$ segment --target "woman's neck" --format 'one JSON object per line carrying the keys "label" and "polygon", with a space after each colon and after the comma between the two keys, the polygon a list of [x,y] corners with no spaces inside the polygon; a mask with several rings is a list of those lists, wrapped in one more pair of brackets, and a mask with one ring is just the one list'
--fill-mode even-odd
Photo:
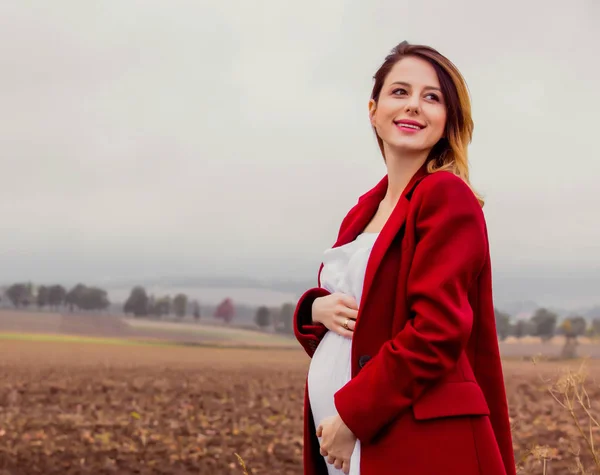
{"label": "woman's neck", "polygon": [[382,201],[391,208],[395,207],[402,193],[414,175],[426,161],[429,154],[428,150],[423,152],[411,154],[390,150],[386,147],[385,151],[388,180],[388,186],[386,194]]}

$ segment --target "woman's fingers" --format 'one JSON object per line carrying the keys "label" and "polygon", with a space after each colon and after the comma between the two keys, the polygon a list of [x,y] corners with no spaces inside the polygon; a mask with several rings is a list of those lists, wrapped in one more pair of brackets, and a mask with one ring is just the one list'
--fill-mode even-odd
{"label": "woman's fingers", "polygon": [[346,307],[353,310],[358,310],[358,305],[355,299],[352,297],[348,295],[341,293],[338,295],[340,296],[340,300],[344,305]]}
{"label": "woman's fingers", "polygon": [[350,463],[349,461],[345,461],[342,466],[342,471],[347,475],[350,473]]}
{"label": "woman's fingers", "polygon": [[356,320],[349,317],[342,316],[337,318],[336,321],[342,328],[345,328],[345,323],[349,327],[346,329],[352,332],[354,331]]}
{"label": "woman's fingers", "polygon": [[336,326],[335,331],[343,337],[352,338],[355,329],[356,319],[350,309],[340,315],[334,317],[334,322]]}
{"label": "woman's fingers", "polygon": [[344,304],[339,304],[335,310],[334,315],[335,317],[339,317],[348,318],[351,320],[356,320],[356,319],[358,315],[358,310],[352,309],[343,305]]}
{"label": "woman's fingers", "polygon": [[319,305],[316,307],[317,299],[313,305],[313,319],[323,324],[329,329],[347,338],[352,338],[356,321],[358,314],[358,306],[355,299],[348,295],[341,293],[335,293],[323,298],[323,301],[319,301]]}
{"label": "woman's fingers", "polygon": [[356,319],[358,315],[358,310],[356,309],[351,308],[342,303],[341,303],[336,306],[336,307],[334,312],[335,316],[341,316],[353,319]]}
{"label": "woman's fingers", "polygon": [[341,316],[349,318],[355,321],[358,316],[358,309],[356,309],[340,304],[337,309],[335,313],[337,316]]}
{"label": "woman's fingers", "polygon": [[354,329],[355,321],[348,319],[348,329],[344,328],[344,324],[346,320],[346,317],[336,317],[335,322],[336,326],[335,331],[343,337],[352,338],[354,333]]}

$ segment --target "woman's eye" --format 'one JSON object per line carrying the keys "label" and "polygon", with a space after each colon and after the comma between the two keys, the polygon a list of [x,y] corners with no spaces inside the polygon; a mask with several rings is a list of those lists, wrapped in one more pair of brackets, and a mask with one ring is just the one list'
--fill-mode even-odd
{"label": "woman's eye", "polygon": [[407,93],[407,91],[405,89],[401,88],[396,88],[398,89],[394,89],[392,92],[393,95],[402,95]]}
{"label": "woman's eye", "polygon": [[431,93],[429,95],[428,93],[426,97],[437,102],[441,101],[440,100],[439,96],[437,94]]}

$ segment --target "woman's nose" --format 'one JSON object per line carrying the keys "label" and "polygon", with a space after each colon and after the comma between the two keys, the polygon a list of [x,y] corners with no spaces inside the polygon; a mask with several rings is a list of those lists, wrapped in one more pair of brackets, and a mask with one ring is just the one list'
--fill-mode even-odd
{"label": "woman's nose", "polygon": [[418,96],[416,95],[411,95],[413,96],[409,97],[406,103],[406,110],[407,112],[418,113],[420,106],[420,100]]}

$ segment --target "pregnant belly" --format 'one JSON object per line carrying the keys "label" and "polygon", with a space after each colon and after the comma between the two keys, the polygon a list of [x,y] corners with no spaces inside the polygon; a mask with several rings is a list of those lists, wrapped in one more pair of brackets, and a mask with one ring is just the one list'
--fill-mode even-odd
{"label": "pregnant belly", "polygon": [[351,358],[352,340],[341,336],[329,330],[320,342],[311,360],[308,373],[308,388],[310,403],[315,423],[317,426],[323,419],[337,414],[334,403],[334,394],[351,379]]}

